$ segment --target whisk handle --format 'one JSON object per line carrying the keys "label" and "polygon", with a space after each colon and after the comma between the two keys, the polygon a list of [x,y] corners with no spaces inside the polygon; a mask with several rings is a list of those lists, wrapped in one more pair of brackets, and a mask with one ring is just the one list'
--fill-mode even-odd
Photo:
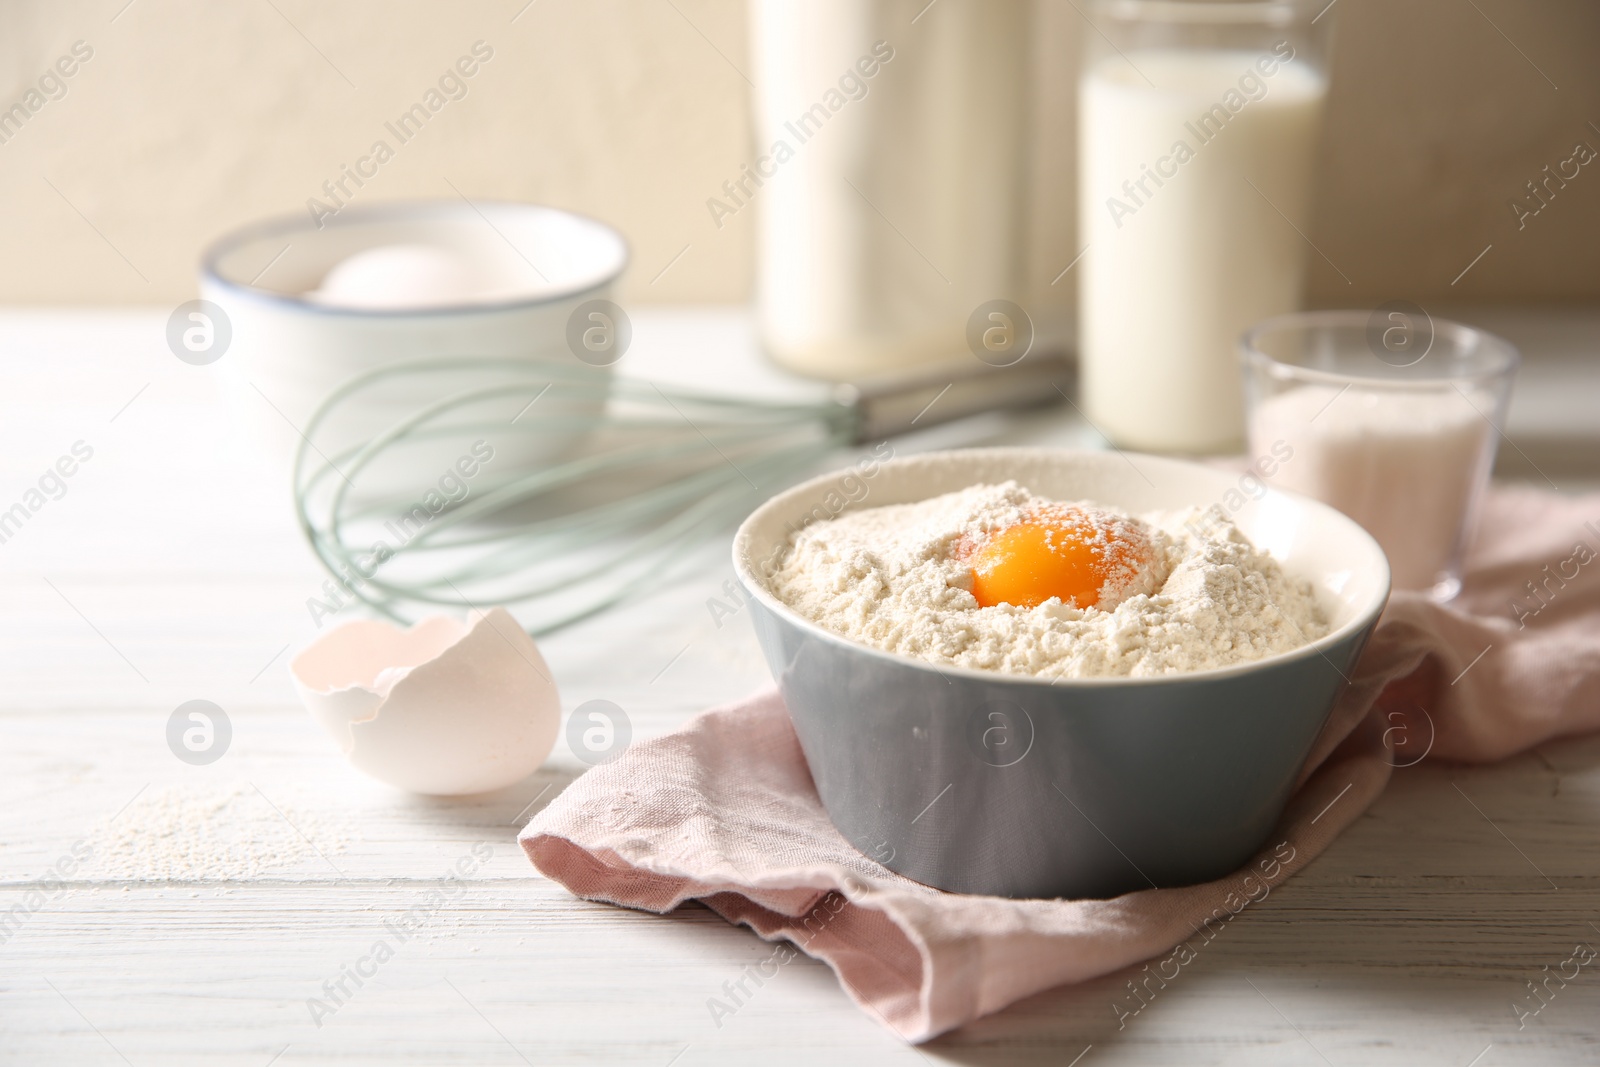
{"label": "whisk handle", "polygon": [[1073,378],[1073,366],[1058,353],[1032,355],[1013,366],[998,368],[979,364],[910,378],[837,386],[833,399],[856,412],[856,430],[852,443],[873,441],[977,414],[999,410],[1014,410],[1051,405],[1065,398]]}

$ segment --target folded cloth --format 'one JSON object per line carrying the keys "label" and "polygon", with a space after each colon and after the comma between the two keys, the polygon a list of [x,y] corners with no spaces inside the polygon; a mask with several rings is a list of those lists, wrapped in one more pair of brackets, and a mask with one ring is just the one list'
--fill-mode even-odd
{"label": "folded cloth", "polygon": [[[1279,825],[1258,858],[1226,878],[1202,885],[1134,892],[1110,900],[1018,900],[943,893],[897,875],[859,853],[840,836],[823,810],[780,697],[773,690],[700,715],[670,735],[635,745],[617,760],[590,770],[530,822],[519,838],[535,867],[579,896],[661,913],[694,899],[769,940],[786,939],[830,965],[853,1000],[909,1042],[920,1042],[1058,984],[1081,981],[1150,959],[1141,976],[1171,978],[1235,917],[1316,856],[1381,793],[1393,768],[1429,758],[1488,762],[1551,738],[1600,728],[1600,496],[1572,498],[1526,489],[1498,488],[1487,501],[1460,597],[1443,607],[1416,593],[1396,593],[1313,751]],[[711,1013],[738,1008],[738,987],[727,998],[712,998]]]}

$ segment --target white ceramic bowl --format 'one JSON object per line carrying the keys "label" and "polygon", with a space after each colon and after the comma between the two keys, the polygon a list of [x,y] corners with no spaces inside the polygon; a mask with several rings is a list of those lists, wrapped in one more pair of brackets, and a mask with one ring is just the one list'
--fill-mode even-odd
{"label": "white ceramic bowl", "polygon": [[[567,342],[568,320],[581,303],[606,298],[628,262],[627,242],[611,226],[561,210],[527,204],[441,200],[349,207],[318,225],[307,215],[268,220],[222,237],[204,254],[201,267],[200,295],[226,313],[233,336],[216,366],[232,405],[285,475],[312,412],[338,386],[356,375],[402,361],[426,358],[507,357],[557,365],[567,372],[606,381],[610,368],[578,361]],[[443,248],[497,276],[526,279],[525,289],[492,299],[409,310],[332,307],[310,295],[334,267],[356,253],[385,246],[419,244]],[[567,447],[604,405],[604,389],[589,389],[583,397],[553,393],[538,409],[542,417],[573,416],[573,431],[565,435],[504,433],[493,442],[499,474],[538,463]],[[362,440],[441,395],[439,379],[384,386],[329,427],[333,443],[318,439],[324,451]],[[362,483],[363,494],[383,495],[430,483],[468,451],[477,434],[442,439],[404,453],[403,462],[374,467]],[[527,398],[507,396],[472,411],[485,421],[509,423]],[[465,374],[450,385],[460,387],[494,380]]]}

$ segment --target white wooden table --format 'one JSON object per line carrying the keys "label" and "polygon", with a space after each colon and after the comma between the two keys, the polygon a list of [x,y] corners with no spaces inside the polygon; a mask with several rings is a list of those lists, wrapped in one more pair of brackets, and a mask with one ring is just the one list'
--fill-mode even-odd
{"label": "white wooden table", "polygon": [[[1124,976],[1047,993],[919,1049],[908,1048],[851,1005],[824,966],[801,956],[732,1018],[714,1022],[706,1000],[771,949],[697,906],[663,918],[578,901],[535,873],[513,842],[518,825],[582,769],[563,745],[534,779],[485,798],[434,801],[403,795],[354,773],[295,703],[285,657],[316,633],[304,605],[323,580],[292,525],[285,486],[269,478],[203,369],[182,365],[164,348],[165,309],[144,313],[8,313],[1,316],[0,509],[81,439],[95,454],[0,551],[0,923],[0,1062],[113,1064],[676,1063],[1269,1064],[1437,1064],[1453,1067],[1600,1062],[1600,961],[1584,968],[1520,1031],[1513,1008],[1581,942],[1600,945],[1600,737],[1552,744],[1490,769],[1420,766],[1399,771],[1384,798],[1323,857],[1248,915],[1119,1033],[1112,1008]],[[768,676],[744,618],[716,626],[705,604],[732,572],[721,565],[541,643],[568,708],[600,696],[627,710],[637,737],[662,733],[703,707],[764,685]],[[1510,474],[1591,487],[1599,475],[1600,315],[1483,317],[1531,350],[1513,416]],[[763,389],[784,384],[753,371],[743,316],[708,310],[636,315],[635,370],[690,377],[719,362]],[[183,764],[166,747],[166,720],[178,704],[198,697],[224,707],[235,730],[227,755],[208,767]],[[1092,441],[1082,424],[1060,412],[946,432],[939,440]],[[394,954],[315,1022],[309,1003],[385,937]],[[462,890],[435,908],[446,870],[475,851],[481,861]],[[411,910],[423,928],[400,943],[386,925]]]}

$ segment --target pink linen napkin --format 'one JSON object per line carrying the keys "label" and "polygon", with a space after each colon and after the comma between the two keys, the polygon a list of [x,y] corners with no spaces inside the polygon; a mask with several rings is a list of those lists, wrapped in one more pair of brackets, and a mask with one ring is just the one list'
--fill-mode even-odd
{"label": "pink linen napkin", "polygon": [[[1082,981],[1149,959],[1136,981],[1168,979],[1227,923],[1315,857],[1382,792],[1392,768],[1432,758],[1474,762],[1496,760],[1546,739],[1600,729],[1600,496],[1570,498],[1527,489],[1501,488],[1489,496],[1461,597],[1445,607],[1415,593],[1397,593],[1317,743],[1279,826],[1255,861],[1224,879],[1187,888],[1137,891],[1110,900],[1017,900],[943,893],[895,874],[859,853],[838,834],[821,806],[781,700],[774,690],[698,716],[673,734],[635,745],[616,761],[590,770],[530,822],[519,839],[536,868],[580,896],[661,913],[693,898],[769,940],[787,939],[831,966],[851,998],[906,1040],[918,1043],[1058,984]],[[728,1013],[763,979],[756,971],[728,992]]]}

